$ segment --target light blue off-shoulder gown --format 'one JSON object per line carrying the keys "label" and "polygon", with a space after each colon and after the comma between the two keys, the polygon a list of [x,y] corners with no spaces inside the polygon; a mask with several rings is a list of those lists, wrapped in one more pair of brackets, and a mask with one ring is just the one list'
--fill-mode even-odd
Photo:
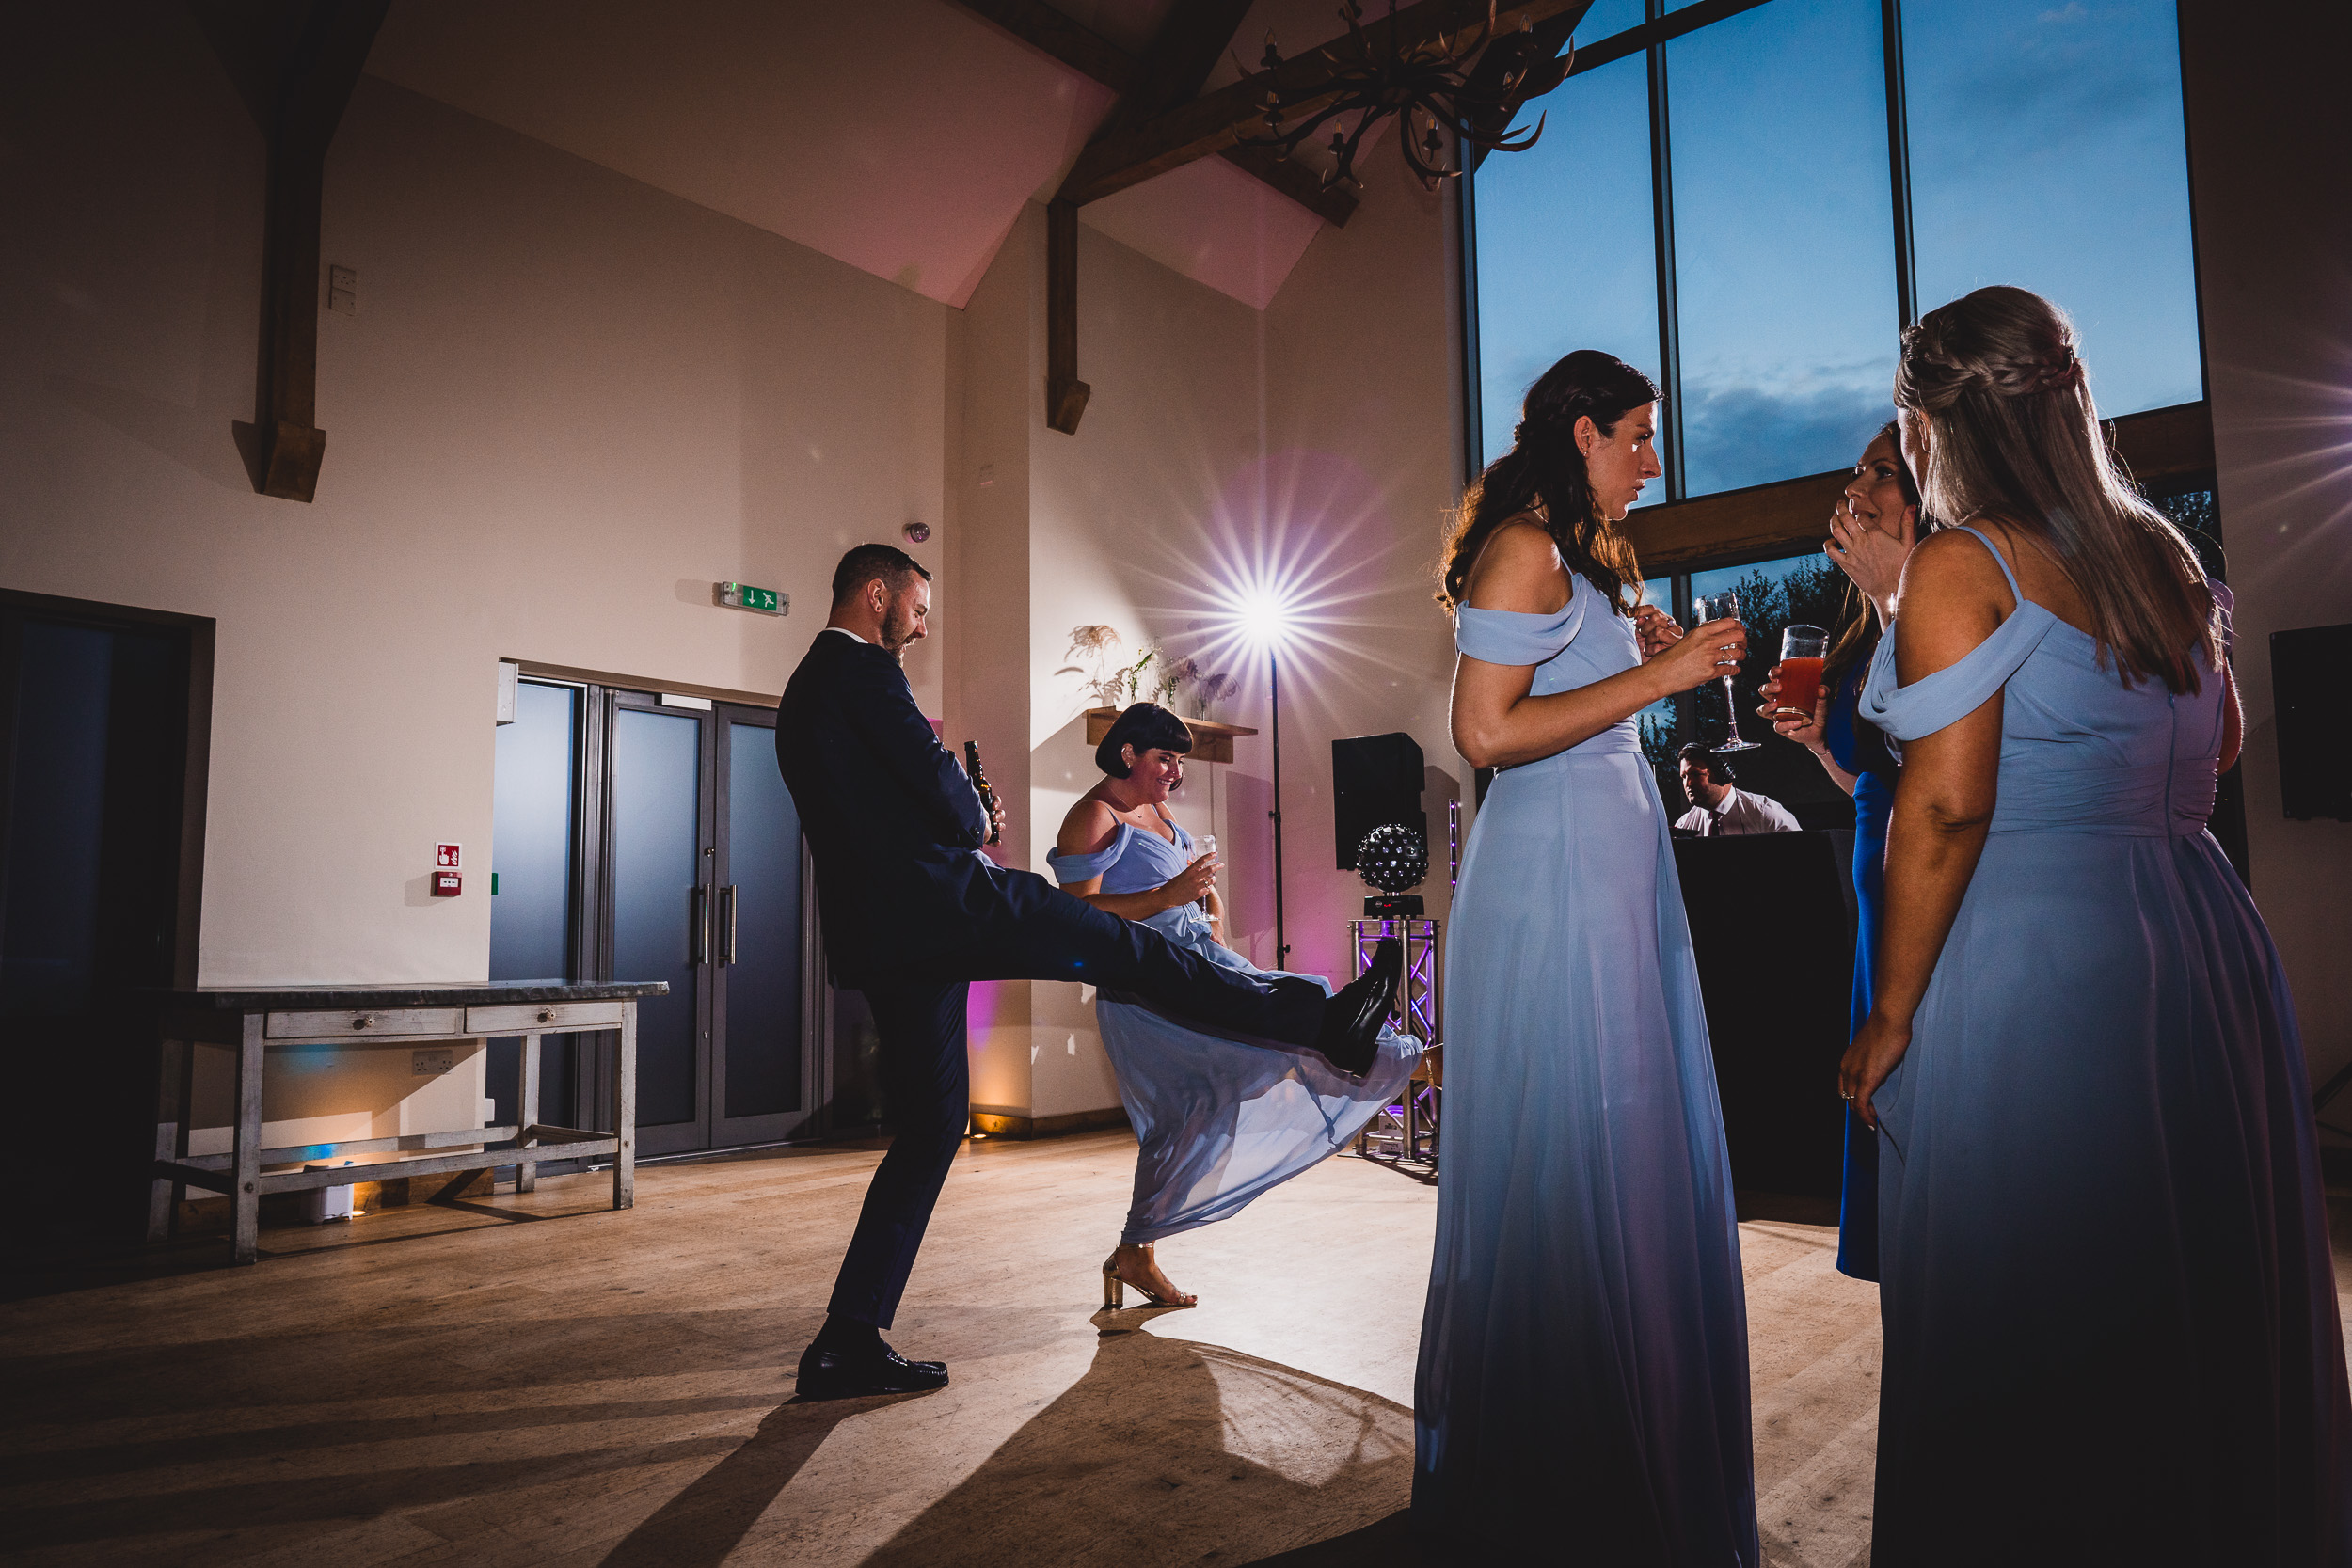
{"label": "light blue off-shoulder gown", "polygon": [[[1461,1560],[1758,1568],[1744,1304],[1732,1189],[1702,999],[1661,799],[1630,719],[1559,754],[1500,772],[1476,816],[1465,853],[1446,958],[1448,1050],[1438,1226],[1416,1384],[1415,1525]],[[1558,615],[1459,610],[1456,644],[1471,659],[1534,668],[1533,693],[1563,692],[1636,667],[1640,654],[1631,625],[1581,576]]]}
{"label": "light blue off-shoulder gown", "polygon": [[[1139,1148],[1133,1198],[1121,1243],[1141,1244],[1232,1216],[1259,1195],[1311,1167],[1353,1141],[1381,1104],[1403,1093],[1422,1053],[1421,1041],[1384,1028],[1375,1062],[1359,1084],[1313,1053],[1211,1032],[1105,992],[1097,996],[1098,1022]],[[1170,821],[1173,842],[1122,822],[1115,841],[1092,855],[1048,854],[1049,868],[1062,884],[1102,878],[1102,892],[1119,894],[1159,889],[1195,858],[1189,833]],[[1167,938],[1226,968],[1266,974],[1212,938],[1208,918],[1197,904],[1184,904],[1145,921]]]}
{"label": "light blue off-shoulder gown", "polygon": [[1896,682],[1897,622],[1872,661],[1862,714],[1900,741],[1917,741],[2003,695],[1997,798],[1988,839],[1918,1011],[1907,1054],[1879,1093],[1882,1305],[1885,1338],[1874,1526],[1875,1568],[1932,1564],[2332,1565],[2352,1560],[2352,1418],[2306,1072],[2290,992],[2261,916],[2206,827],[2225,720],[2225,683],[2207,668],[2199,693],[2173,695],[2159,679],[2125,686],[2086,634],[2021,595],[2015,612],[1963,660],[1905,688]]}

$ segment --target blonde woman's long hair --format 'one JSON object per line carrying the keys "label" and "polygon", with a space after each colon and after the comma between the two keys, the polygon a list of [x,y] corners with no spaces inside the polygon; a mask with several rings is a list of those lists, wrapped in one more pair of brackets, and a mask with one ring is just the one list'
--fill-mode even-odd
{"label": "blonde woman's long hair", "polygon": [[2176,526],[2137,493],[2102,434],[2069,318],[2055,304],[2023,288],[1984,287],[1930,312],[1905,332],[1893,395],[1898,407],[1929,413],[1933,420],[1926,470],[1916,476],[1926,510],[1946,524],[1997,519],[2041,546],[2067,576],[2088,606],[2098,651],[2127,685],[2153,675],[2176,694],[2201,689],[2197,652],[2217,672],[2225,657],[2220,616],[2193,547]]}

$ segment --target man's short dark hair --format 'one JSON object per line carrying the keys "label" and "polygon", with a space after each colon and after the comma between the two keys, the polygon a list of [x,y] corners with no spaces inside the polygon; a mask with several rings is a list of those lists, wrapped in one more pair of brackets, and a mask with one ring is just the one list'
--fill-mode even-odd
{"label": "man's short dark hair", "polygon": [[1736,782],[1736,776],[1730,763],[1703,743],[1693,742],[1683,746],[1677,753],[1678,763],[1694,764],[1708,774],[1712,781],[1719,784],[1729,784]]}
{"label": "man's short dark hair", "polygon": [[832,581],[833,606],[843,605],[865,584],[880,578],[893,593],[902,586],[910,572],[929,580],[932,574],[906,552],[885,544],[870,543],[852,547],[839,562]]}

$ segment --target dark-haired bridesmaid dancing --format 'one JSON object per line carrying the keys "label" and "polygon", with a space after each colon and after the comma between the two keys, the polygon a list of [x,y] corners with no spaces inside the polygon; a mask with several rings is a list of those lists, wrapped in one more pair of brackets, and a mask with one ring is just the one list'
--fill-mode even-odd
{"label": "dark-haired bridesmaid dancing", "polygon": [[1532,1560],[1758,1568],[1743,1296],[1733,1197],[1703,1006],[1664,810],[1632,716],[1660,698],[1715,681],[1742,658],[1745,630],[1727,619],[1681,634],[1657,610],[1638,608],[1639,568],[1616,525],[1660,467],[1652,445],[1657,388],[1613,356],[1584,350],[1560,360],[1530,389],[1514,445],[1469,493],[1448,548],[1441,601],[1454,610],[1458,650],[1452,730],[1468,762],[1500,768],[1467,843],[1447,955],[1450,1053],[1438,1230],[1417,1376],[1416,1526],[1469,1563]]}
{"label": "dark-haired bridesmaid dancing", "polygon": [[2352,1414],[2306,1069],[2288,985],[2260,914],[2205,826],[2242,723],[2228,657],[2230,600],[2171,523],[2141,499],[2111,463],[2065,316],[2037,294],[1996,286],[1932,310],[1906,334],[1895,389],[1912,465],[1940,531],[1914,550],[1864,691],[1863,716],[1901,741],[1873,1011],[1845,1057],[1843,1088],[1881,1135],[1881,1279],[1885,1337],[1872,1557],[1876,1568],[1991,1564],[2338,1565],[2352,1560]]}

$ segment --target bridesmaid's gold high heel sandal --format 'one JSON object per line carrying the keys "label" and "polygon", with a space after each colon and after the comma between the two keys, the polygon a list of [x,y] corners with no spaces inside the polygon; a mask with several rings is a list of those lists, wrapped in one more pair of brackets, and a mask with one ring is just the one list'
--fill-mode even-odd
{"label": "bridesmaid's gold high heel sandal", "polygon": [[[1131,1282],[1147,1306],[1168,1308],[1184,1308],[1197,1306],[1198,1295],[1172,1292],[1165,1297],[1146,1285],[1126,1280],[1118,1271],[1119,1253],[1116,1249],[1103,1264],[1104,1304],[1105,1309],[1123,1308],[1125,1289]],[[1147,1243],[1139,1248],[1145,1260],[1157,1270],[1152,1244]]]}

